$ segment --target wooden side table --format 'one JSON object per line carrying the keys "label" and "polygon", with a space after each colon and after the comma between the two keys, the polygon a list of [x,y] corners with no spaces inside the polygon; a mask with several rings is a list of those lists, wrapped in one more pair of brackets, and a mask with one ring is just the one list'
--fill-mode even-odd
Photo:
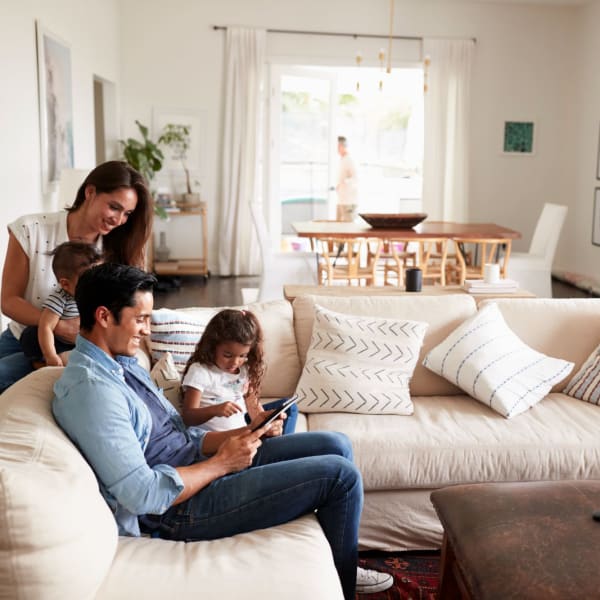
{"label": "wooden side table", "polygon": [[597,568],[600,545],[600,523],[592,520],[592,513],[600,508],[600,481],[587,481],[492,483],[452,486],[432,492],[431,499],[444,529],[439,600],[463,598],[481,600],[563,600],[571,598],[600,598],[600,573]]}

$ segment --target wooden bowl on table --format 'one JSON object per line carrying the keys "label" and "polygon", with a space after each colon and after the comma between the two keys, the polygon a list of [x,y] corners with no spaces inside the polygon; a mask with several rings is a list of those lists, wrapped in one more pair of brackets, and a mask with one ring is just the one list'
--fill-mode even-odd
{"label": "wooden bowl on table", "polygon": [[361,213],[358,215],[372,227],[378,229],[382,228],[397,229],[411,229],[423,221],[427,218],[427,214],[423,213]]}

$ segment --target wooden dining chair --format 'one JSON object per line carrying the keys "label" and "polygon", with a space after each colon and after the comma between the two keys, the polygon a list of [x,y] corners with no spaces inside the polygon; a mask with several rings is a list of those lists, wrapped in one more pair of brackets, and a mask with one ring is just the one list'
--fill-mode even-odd
{"label": "wooden dining chair", "polygon": [[[395,239],[384,240],[379,260],[378,271],[383,272],[383,281],[384,285],[395,285],[399,287],[404,286],[404,273],[407,267],[416,267],[418,262],[418,252],[417,248],[411,249],[407,240]],[[417,242],[413,244],[417,247]]]}
{"label": "wooden dining chair", "polygon": [[446,238],[428,238],[419,240],[418,264],[422,271],[422,275],[423,283],[438,283],[442,286],[445,286],[447,282],[447,267],[448,245],[449,240]]}
{"label": "wooden dining chair", "polygon": [[486,239],[460,238],[453,238],[453,240],[459,267],[459,284],[462,285],[466,279],[483,279],[484,275],[484,267],[486,263],[498,263],[500,268],[500,277],[504,279],[507,275],[507,269],[511,251],[512,240],[505,238],[484,238]]}
{"label": "wooden dining chair", "polygon": [[376,281],[376,271],[383,242],[377,238],[330,238],[316,238],[315,243],[319,258],[318,271],[320,285],[331,285],[337,281],[344,281],[349,285],[374,285]]}

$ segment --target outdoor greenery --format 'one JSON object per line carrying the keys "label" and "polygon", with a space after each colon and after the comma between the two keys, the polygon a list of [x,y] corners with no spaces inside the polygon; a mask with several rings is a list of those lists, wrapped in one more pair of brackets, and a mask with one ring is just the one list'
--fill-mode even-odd
{"label": "outdoor greenery", "polygon": [[174,153],[173,158],[180,161],[185,173],[187,194],[191,194],[192,190],[189,170],[186,163],[187,157],[187,153],[190,147],[190,125],[168,123],[165,125],[157,143],[162,144],[172,149]]}

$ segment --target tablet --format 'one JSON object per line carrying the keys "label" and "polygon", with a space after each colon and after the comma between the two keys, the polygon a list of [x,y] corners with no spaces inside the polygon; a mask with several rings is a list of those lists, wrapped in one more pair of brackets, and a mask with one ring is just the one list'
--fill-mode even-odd
{"label": "tablet", "polygon": [[283,412],[293,404],[297,402],[299,398],[297,395],[293,395],[293,396],[285,400],[280,407],[276,409],[271,413],[260,423],[253,428],[252,431],[255,431],[269,424],[277,418]]}

